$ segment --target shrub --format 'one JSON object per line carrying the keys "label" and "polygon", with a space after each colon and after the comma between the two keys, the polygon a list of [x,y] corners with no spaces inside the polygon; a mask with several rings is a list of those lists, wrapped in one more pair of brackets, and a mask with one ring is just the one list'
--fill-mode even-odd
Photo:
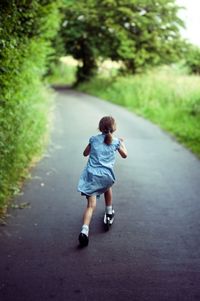
{"label": "shrub", "polygon": [[37,0],[29,1],[22,1],[13,0],[9,1],[2,1],[0,5],[1,16],[0,23],[0,95],[0,200],[0,209],[5,206],[7,198],[17,190],[17,186],[32,158],[41,148],[42,140],[46,127],[47,109],[47,96],[42,83],[42,79],[47,69],[49,59],[53,54],[53,50],[51,46],[51,40],[58,30],[60,18],[59,11],[60,1],[41,1]]}
{"label": "shrub", "polygon": [[195,74],[200,75],[200,48],[196,46],[192,45],[190,45],[188,46],[188,50],[185,54],[185,64],[188,68],[191,74]]}

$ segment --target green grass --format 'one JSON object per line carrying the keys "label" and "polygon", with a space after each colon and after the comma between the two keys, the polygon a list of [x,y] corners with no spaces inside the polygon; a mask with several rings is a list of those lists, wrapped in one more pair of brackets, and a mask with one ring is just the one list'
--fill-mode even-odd
{"label": "green grass", "polygon": [[85,83],[79,86],[79,90],[100,97],[104,99],[126,107],[130,110],[152,121],[175,136],[177,140],[185,145],[200,157],[200,78],[196,76],[191,76],[184,74],[178,69],[167,67],[156,69],[145,74],[134,76],[120,77],[110,78],[105,76],[101,76],[92,79],[89,83]]}
{"label": "green grass", "polygon": [[0,213],[6,211],[7,204],[11,197],[19,191],[22,180],[26,177],[31,161],[40,153],[44,143],[44,138],[47,131],[48,115],[50,104],[51,93],[48,92],[41,79],[42,75],[45,71],[45,60],[47,45],[45,42],[40,44],[40,55],[37,57],[37,50],[38,44],[36,40],[28,45],[21,45],[16,49],[12,49],[12,63],[13,68],[8,69],[9,63],[9,51],[5,56],[4,66],[7,66],[7,72],[1,73],[2,88],[0,92],[1,96],[0,111]]}
{"label": "green grass", "polygon": [[75,82],[76,78],[76,68],[73,66],[67,65],[61,62],[58,63],[60,64],[52,66],[52,71],[51,75],[48,76],[46,80],[48,83],[56,86],[57,85],[71,85]]}
{"label": "green grass", "polygon": [[50,109],[53,104],[53,97],[51,92],[44,87],[38,87],[38,90],[34,93],[32,99],[29,94],[29,102],[24,102],[18,105],[16,115],[16,105],[14,104],[4,108],[4,112],[1,115],[5,114],[6,118],[1,120],[1,124],[3,131],[0,131],[1,143],[1,149],[0,153],[1,157],[0,168],[0,215],[6,211],[10,198],[19,193],[22,182],[29,174],[29,169],[41,156],[48,139],[48,128],[50,124]]}

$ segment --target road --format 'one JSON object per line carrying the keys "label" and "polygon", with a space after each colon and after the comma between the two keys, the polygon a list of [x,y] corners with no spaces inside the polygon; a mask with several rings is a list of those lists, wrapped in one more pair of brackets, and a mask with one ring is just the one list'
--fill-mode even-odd
{"label": "road", "polygon": [[[39,164],[32,171],[32,178],[27,180],[23,188],[23,194],[15,198],[14,203],[16,208],[21,205],[24,209],[10,209],[6,224],[0,228],[0,301],[47,301],[51,300],[62,301],[85,301],[89,300],[102,301],[122,301],[126,300],[141,301],[145,300],[152,301],[187,301],[200,300],[200,162],[196,157],[156,126],[147,121],[120,107],[87,95],[70,90],[56,91],[56,101],[54,123],[50,142],[48,148]],[[113,115],[116,119],[118,127],[116,135],[124,138],[128,151],[128,159],[117,158],[115,172],[117,180],[113,189],[116,218],[111,230],[105,233],[103,226],[104,203],[102,197],[98,202],[91,226],[89,246],[82,249],[78,247],[78,237],[82,222],[82,214],[87,202],[76,190],[78,179],[87,159],[82,156],[82,152],[88,142],[89,137],[97,133],[98,121],[103,115]]]}

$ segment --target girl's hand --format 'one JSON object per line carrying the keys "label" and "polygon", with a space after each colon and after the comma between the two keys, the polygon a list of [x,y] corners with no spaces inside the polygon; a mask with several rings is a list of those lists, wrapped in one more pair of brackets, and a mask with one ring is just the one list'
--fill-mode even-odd
{"label": "girl's hand", "polygon": [[88,144],[85,149],[83,153],[83,157],[84,155],[85,157],[89,155],[90,153],[91,148],[90,144]]}
{"label": "girl's hand", "polygon": [[120,142],[120,146],[118,150],[118,151],[122,158],[126,158],[127,156],[127,151],[126,146],[125,146],[123,141],[125,140],[123,138],[119,138]]}

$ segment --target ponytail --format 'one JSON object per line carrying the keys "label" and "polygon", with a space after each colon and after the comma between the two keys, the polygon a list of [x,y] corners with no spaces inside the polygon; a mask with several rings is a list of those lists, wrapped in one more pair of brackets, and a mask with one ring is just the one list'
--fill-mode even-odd
{"label": "ponytail", "polygon": [[110,145],[112,142],[112,135],[110,131],[105,135],[104,142],[105,144]]}

